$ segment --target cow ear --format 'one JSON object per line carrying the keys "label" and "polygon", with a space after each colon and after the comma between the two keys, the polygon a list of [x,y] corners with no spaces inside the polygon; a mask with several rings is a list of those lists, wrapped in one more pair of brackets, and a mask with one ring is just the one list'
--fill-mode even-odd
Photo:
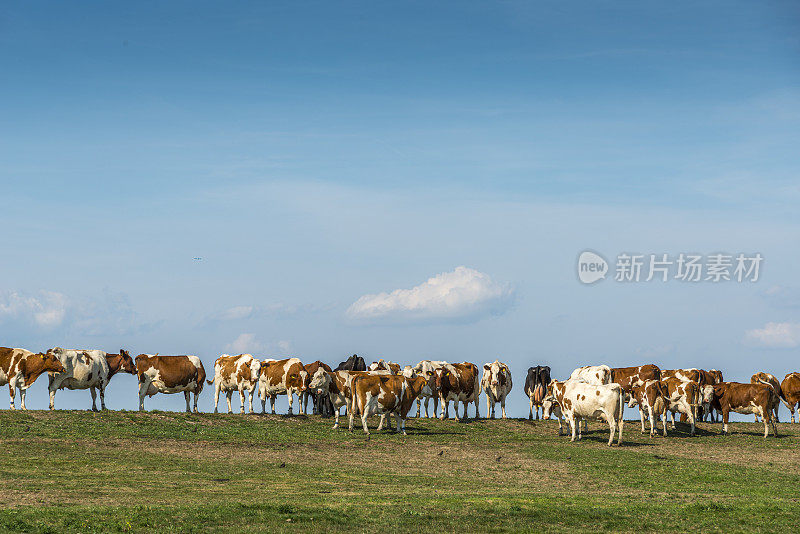
{"label": "cow ear", "polygon": [[483,366],[485,370],[490,370],[491,368],[492,367],[488,364],[484,364],[484,366]]}

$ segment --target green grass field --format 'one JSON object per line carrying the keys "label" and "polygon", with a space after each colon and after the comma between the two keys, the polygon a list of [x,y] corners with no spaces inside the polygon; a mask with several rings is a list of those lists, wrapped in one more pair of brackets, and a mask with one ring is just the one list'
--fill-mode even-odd
{"label": "green grass field", "polygon": [[579,444],[558,436],[556,421],[488,420],[462,422],[410,419],[406,438],[386,431],[367,441],[362,432],[332,431],[329,418],[247,415],[116,412],[97,414],[83,411],[25,412],[0,411],[1,466],[0,527],[3,531],[43,532],[260,531],[557,531],[597,529],[620,531],[796,531],[800,510],[800,425],[779,424],[780,438],[762,438],[763,424],[733,423],[731,436],[720,436],[721,425],[700,424],[699,436],[689,438],[681,426],[667,438],[641,435],[638,423],[626,423],[623,447],[607,447],[608,429],[595,422]]}

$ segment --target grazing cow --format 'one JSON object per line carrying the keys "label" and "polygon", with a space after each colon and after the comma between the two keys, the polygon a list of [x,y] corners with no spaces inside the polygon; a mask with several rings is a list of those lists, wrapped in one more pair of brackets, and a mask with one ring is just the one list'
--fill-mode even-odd
{"label": "grazing cow", "polygon": [[144,400],[146,396],[152,396],[158,393],[172,394],[182,392],[184,393],[186,404],[186,412],[191,413],[190,405],[191,393],[194,392],[193,412],[198,413],[197,403],[199,395],[202,391],[206,375],[202,362],[197,356],[189,355],[166,356],[145,354],[141,354],[136,357],[135,362],[139,384],[139,411],[144,410]]}
{"label": "grazing cow", "polygon": [[[675,412],[685,415],[690,425],[690,434],[695,436],[696,421],[698,408],[701,402],[701,386],[695,381],[686,381],[673,376],[661,381],[662,389],[664,391],[667,404],[666,409],[671,414],[672,420],[672,428],[676,429],[675,420]],[[666,425],[666,417],[664,417],[664,424]]]}
{"label": "grazing cow", "polygon": [[448,407],[449,400],[454,402],[454,412],[455,420],[459,422],[458,409],[458,401],[463,402],[464,417],[466,421],[468,404],[474,401],[476,413],[475,419],[479,419],[479,408],[478,401],[480,393],[480,385],[477,365],[467,362],[452,364],[447,364],[435,371],[435,387],[438,392],[442,408],[439,419],[449,418]]}
{"label": "grazing cow", "polygon": [[600,365],[598,366],[585,366],[574,370],[570,375],[569,380],[582,381],[591,384],[611,384],[611,368],[606,365]]}
{"label": "grazing cow", "polygon": [[795,407],[800,401],[800,372],[789,372],[781,383],[781,398],[789,410],[791,415],[791,422],[795,424]]}
{"label": "grazing cow", "polygon": [[241,413],[245,414],[245,391],[249,391],[249,412],[253,414],[253,398],[258,385],[261,367],[261,361],[249,354],[232,355],[224,354],[215,360],[214,371],[214,378],[206,383],[214,386],[214,413],[218,413],[218,405],[220,392],[224,392],[226,396],[228,413],[232,412],[231,400],[234,390],[239,392],[241,403]]}
{"label": "grazing cow", "polygon": [[753,414],[761,416],[764,422],[764,438],[768,436],[770,422],[773,429],[774,436],[777,437],[777,428],[772,415],[772,411],[777,393],[772,387],[764,384],[747,384],[732,382],[724,382],[713,386],[713,396],[712,403],[716,409],[722,412],[723,418],[723,433],[727,434],[729,415],[731,411],[744,414]]}
{"label": "grazing cow", "polygon": [[369,366],[367,370],[371,371],[384,370],[389,370],[392,374],[397,375],[401,374],[401,368],[399,364],[392,362],[387,362],[380,358],[378,362],[374,362]]}
{"label": "grazing cow", "polygon": [[366,371],[367,367],[365,362],[363,358],[354,354],[345,361],[339,364],[334,370],[337,371],[343,370],[348,371]]}
{"label": "grazing cow", "polygon": [[60,373],[49,373],[48,387],[49,393],[49,408],[53,411],[56,392],[61,389],[78,390],[90,389],[92,401],[92,411],[98,411],[96,405],[97,389],[100,393],[101,409],[106,410],[104,398],[106,388],[112,376],[120,371],[135,375],[136,371],[135,364],[127,351],[121,349],[118,354],[109,354],[100,350],[78,350],[56,347],[47,351],[58,359],[64,367],[65,371]]}
{"label": "grazing cow", "polygon": [[0,385],[8,385],[10,396],[10,409],[15,409],[15,395],[17,388],[20,392],[21,402],[21,409],[26,411],[26,394],[28,389],[43,372],[64,372],[64,365],[51,354],[34,353],[20,348],[14,348],[0,347]]}
{"label": "grazing cow", "polygon": [[[309,397],[312,399],[312,413],[322,415],[328,417],[332,415],[333,409],[332,405],[327,395],[318,395],[314,389],[310,388],[308,382],[303,397],[303,409],[307,414],[307,404]],[[304,366],[307,373],[307,381],[309,382],[319,368],[323,368],[326,372],[332,372],[330,366],[318,360]]]}
{"label": "grazing cow", "polygon": [[501,402],[501,408],[502,418],[506,419],[505,405],[505,401],[508,394],[512,388],[512,378],[510,370],[506,364],[495,360],[494,363],[485,363],[481,383],[481,389],[485,393],[487,401],[487,413],[490,413],[490,419],[495,419],[495,407],[497,402]]}
{"label": "grazing cow", "polygon": [[662,387],[662,383],[658,380],[650,379],[644,381],[644,383],[632,386],[628,407],[633,407],[638,404],[642,429],[642,433],[646,433],[645,424],[645,413],[649,417],[650,423],[650,437],[656,436],[656,418],[661,414],[663,422],[663,435],[667,436],[667,408],[666,393]]}
{"label": "grazing cow", "polygon": [[378,414],[382,415],[377,431],[381,430],[387,415],[394,413],[397,421],[397,432],[406,435],[405,424],[408,414],[416,398],[428,382],[421,375],[410,378],[404,376],[390,375],[386,376],[374,375],[372,376],[355,376],[352,383],[353,408],[349,413],[349,430],[352,431],[355,412],[360,412],[364,431],[369,437],[370,433],[367,424],[367,418],[371,415]]}
{"label": "grazing cow", "polygon": [[[613,444],[615,433],[619,430],[618,445],[621,444],[623,425],[624,403],[624,392],[619,384],[592,384],[576,380],[569,380],[562,382],[553,380],[549,385],[547,395],[543,403],[545,419],[549,418],[556,403],[571,426],[571,441],[575,442],[577,426],[578,441],[581,439],[580,420],[590,418],[608,421],[610,430],[609,447]],[[561,434],[561,424],[558,432]]]}
{"label": "grazing cow", "polygon": [[266,398],[270,397],[271,413],[275,415],[275,403],[277,395],[287,394],[288,399],[288,415],[293,413],[293,395],[297,394],[300,416],[305,414],[302,402],[302,395],[305,391],[308,378],[308,374],[299,358],[288,358],[280,360],[267,359],[262,363],[259,384],[259,394],[262,404],[262,413],[266,413]]}
{"label": "grazing cow", "polygon": [[[424,400],[425,414],[426,418],[430,417],[428,408],[430,399],[433,399],[433,417],[436,417],[439,398],[435,386],[428,389],[424,389],[417,398],[417,417],[421,417],[421,406]],[[413,369],[416,373],[424,377],[433,384],[436,370],[447,364],[447,362],[443,361],[421,360]]]}
{"label": "grazing cow", "polygon": [[[778,413],[780,402],[782,395],[780,383],[774,375],[764,372],[758,372],[751,376],[751,383],[755,384],[759,383],[767,385],[773,388],[777,395],[773,409],[775,421],[780,423]],[[758,415],[755,415],[755,422],[758,422]]]}
{"label": "grazing cow", "polygon": [[524,387],[524,392],[529,398],[530,411],[529,414],[529,420],[533,419],[534,409],[536,413],[536,419],[539,420],[539,411],[542,406],[542,403],[546,394],[547,387],[551,381],[550,366],[537,366],[528,368],[527,376]]}

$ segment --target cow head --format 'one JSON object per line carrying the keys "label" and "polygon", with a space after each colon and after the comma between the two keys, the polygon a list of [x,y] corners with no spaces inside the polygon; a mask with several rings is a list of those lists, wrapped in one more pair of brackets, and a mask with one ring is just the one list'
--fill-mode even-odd
{"label": "cow head", "polygon": [[714,383],[717,384],[722,383],[724,380],[723,375],[721,371],[716,369],[712,369],[709,371],[714,377]]}
{"label": "cow head", "polygon": [[307,389],[308,381],[308,373],[302,365],[298,363],[298,364],[291,365],[287,371],[286,382],[286,388],[295,388],[298,392],[303,392]]}
{"label": "cow head", "polygon": [[259,378],[261,374],[261,369],[262,365],[260,360],[256,358],[252,358],[249,363],[250,371],[250,381],[254,383],[259,381]]}
{"label": "cow head", "polygon": [[135,375],[137,373],[135,364],[128,351],[121,348],[119,352],[120,358],[119,371]]}
{"label": "cow head", "polygon": [[330,375],[326,372],[324,368],[319,367],[309,381],[308,388],[313,391],[319,394],[324,394],[329,390],[331,379]]}
{"label": "cow head", "polygon": [[701,387],[700,396],[700,402],[702,407],[704,411],[708,411],[710,406],[714,399],[714,385],[706,385]]}
{"label": "cow head", "polygon": [[632,386],[630,397],[628,403],[628,407],[632,408],[641,403],[641,398],[644,386]]}
{"label": "cow head", "polygon": [[52,353],[49,351],[45,353],[38,353],[28,357],[38,359],[43,372],[56,373],[60,373],[67,372],[62,362]]}
{"label": "cow head", "polygon": [[449,369],[445,368],[440,368],[435,371],[434,382],[435,388],[440,391],[443,387],[447,389],[454,389],[456,382],[456,378]]}

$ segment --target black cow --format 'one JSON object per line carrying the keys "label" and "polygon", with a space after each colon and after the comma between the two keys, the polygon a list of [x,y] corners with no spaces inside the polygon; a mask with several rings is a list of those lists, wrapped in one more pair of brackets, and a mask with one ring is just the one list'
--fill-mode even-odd
{"label": "black cow", "polygon": [[334,371],[366,371],[367,367],[364,359],[354,354],[345,361],[339,364]]}
{"label": "black cow", "polygon": [[550,366],[537,366],[528,368],[527,378],[525,382],[524,389],[525,394],[529,397],[530,407],[529,419],[533,419],[534,407],[536,410],[536,419],[539,420],[539,410],[542,406],[542,402],[546,394],[547,387],[551,381],[550,370]]}

